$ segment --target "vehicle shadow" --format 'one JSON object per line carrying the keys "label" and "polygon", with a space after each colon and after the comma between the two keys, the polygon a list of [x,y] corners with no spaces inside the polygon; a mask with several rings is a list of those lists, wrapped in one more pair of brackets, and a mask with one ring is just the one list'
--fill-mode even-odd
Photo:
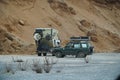
{"label": "vehicle shadow", "polygon": [[115,79],[116,80],[120,80],[120,75]]}

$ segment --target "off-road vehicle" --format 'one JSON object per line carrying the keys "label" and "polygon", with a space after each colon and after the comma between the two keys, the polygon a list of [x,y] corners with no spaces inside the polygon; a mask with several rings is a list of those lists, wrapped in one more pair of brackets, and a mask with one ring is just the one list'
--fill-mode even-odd
{"label": "off-road vehicle", "polygon": [[93,46],[91,46],[90,41],[90,37],[72,37],[71,36],[70,41],[67,45],[66,43],[66,46],[62,48],[63,47],[53,48],[52,48],[51,52],[52,50],[52,55],[54,55],[59,58],[61,58],[67,55],[74,55],[78,58],[83,58],[87,56],[87,55],[91,55],[93,52]]}

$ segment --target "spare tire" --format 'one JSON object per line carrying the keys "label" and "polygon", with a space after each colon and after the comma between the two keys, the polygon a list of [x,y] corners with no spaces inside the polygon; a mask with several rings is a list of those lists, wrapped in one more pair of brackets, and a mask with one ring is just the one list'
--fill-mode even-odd
{"label": "spare tire", "polygon": [[37,41],[39,41],[41,39],[41,35],[39,33],[35,33],[34,35],[34,39]]}

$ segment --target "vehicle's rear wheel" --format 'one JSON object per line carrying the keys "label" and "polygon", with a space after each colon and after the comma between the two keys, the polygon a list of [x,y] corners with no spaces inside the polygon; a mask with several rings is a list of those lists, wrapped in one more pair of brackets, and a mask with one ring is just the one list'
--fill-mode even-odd
{"label": "vehicle's rear wheel", "polygon": [[55,56],[59,58],[63,58],[64,57],[61,52],[56,52]]}
{"label": "vehicle's rear wheel", "polygon": [[38,56],[41,56],[41,53],[38,53]]}
{"label": "vehicle's rear wheel", "polygon": [[80,52],[75,56],[78,58],[85,58],[86,56],[86,54],[81,52]]}
{"label": "vehicle's rear wheel", "polygon": [[54,56],[56,55],[52,53],[52,56]]}

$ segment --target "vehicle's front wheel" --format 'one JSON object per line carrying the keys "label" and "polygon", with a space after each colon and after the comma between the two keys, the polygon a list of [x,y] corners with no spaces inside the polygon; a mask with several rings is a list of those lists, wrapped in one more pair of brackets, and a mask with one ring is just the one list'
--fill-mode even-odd
{"label": "vehicle's front wheel", "polygon": [[59,58],[63,58],[64,57],[61,52],[56,52],[55,56]]}
{"label": "vehicle's front wheel", "polygon": [[81,52],[80,52],[75,56],[78,58],[85,58],[86,56],[86,54]]}
{"label": "vehicle's front wheel", "polygon": [[54,56],[56,55],[52,53],[52,56]]}

